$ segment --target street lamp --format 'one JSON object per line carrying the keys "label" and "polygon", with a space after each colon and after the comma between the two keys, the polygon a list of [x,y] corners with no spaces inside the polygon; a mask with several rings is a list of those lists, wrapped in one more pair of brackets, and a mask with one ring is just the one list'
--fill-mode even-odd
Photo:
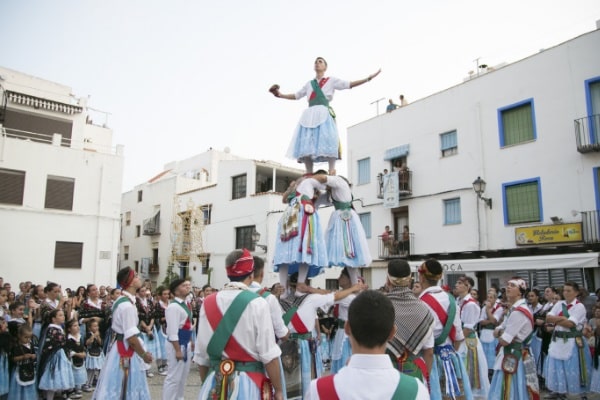
{"label": "street lamp", "polygon": [[267,251],[267,245],[258,244],[259,239],[260,240],[261,235],[255,228],[251,235],[252,237],[252,241],[254,246],[260,248],[266,253]]}
{"label": "street lamp", "polygon": [[476,180],[472,183],[473,187],[473,189],[479,198],[480,199],[491,209],[492,209],[492,199],[483,197],[482,195],[485,191],[486,187],[486,182],[478,176]]}

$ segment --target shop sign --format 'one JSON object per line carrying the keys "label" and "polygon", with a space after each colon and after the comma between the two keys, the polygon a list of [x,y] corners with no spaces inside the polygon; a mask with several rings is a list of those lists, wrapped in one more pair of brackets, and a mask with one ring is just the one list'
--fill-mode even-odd
{"label": "shop sign", "polygon": [[543,244],[551,244],[577,242],[581,242],[583,240],[582,235],[582,223],[569,223],[567,224],[559,224],[545,225],[530,227],[521,227],[515,229],[515,241],[518,246],[536,245]]}

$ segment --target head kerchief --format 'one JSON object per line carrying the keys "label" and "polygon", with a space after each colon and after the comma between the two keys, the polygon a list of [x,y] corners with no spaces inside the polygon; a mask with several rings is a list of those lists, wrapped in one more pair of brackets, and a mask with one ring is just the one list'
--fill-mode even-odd
{"label": "head kerchief", "polygon": [[254,271],[254,262],[253,258],[251,254],[247,249],[243,249],[243,253],[241,257],[235,261],[235,263],[226,267],[227,275],[229,277],[239,277],[247,275]]}

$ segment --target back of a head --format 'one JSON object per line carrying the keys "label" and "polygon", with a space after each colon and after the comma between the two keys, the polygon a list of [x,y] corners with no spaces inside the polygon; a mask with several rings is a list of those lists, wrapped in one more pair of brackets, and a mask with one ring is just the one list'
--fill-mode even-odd
{"label": "back of a head", "polygon": [[387,272],[391,277],[400,278],[406,277],[410,275],[411,271],[409,263],[405,260],[399,259],[394,259],[388,263],[388,267]]}
{"label": "back of a head", "polygon": [[366,290],[358,295],[350,304],[348,315],[348,322],[354,339],[361,345],[368,348],[372,348],[386,344],[393,328],[395,317],[393,305],[389,299],[383,294],[378,291],[372,290]]}
{"label": "back of a head", "polygon": [[253,256],[254,264],[254,273],[255,277],[259,277],[262,276],[264,269],[264,259],[260,257],[256,256]]}

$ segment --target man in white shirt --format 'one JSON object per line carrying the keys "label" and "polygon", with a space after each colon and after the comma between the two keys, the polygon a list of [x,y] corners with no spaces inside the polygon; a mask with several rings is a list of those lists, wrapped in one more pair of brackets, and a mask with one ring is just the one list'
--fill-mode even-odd
{"label": "man in white shirt", "polygon": [[167,342],[165,346],[167,357],[168,372],[163,385],[163,400],[183,400],[185,384],[189,373],[191,362],[191,357],[193,350],[193,345],[191,339],[193,328],[191,309],[185,301],[191,289],[191,285],[190,281],[182,279],[177,279],[170,283],[170,290],[174,298],[165,311]]}
{"label": "man in white shirt", "polygon": [[417,379],[399,372],[394,367],[389,356],[385,353],[388,340],[392,339],[396,330],[394,323],[394,308],[390,300],[384,294],[371,290],[367,290],[357,296],[350,305],[348,319],[344,326],[345,331],[351,341],[353,354],[347,366],[342,368],[337,374],[327,376],[312,381],[308,390],[303,397],[308,400],[324,399],[328,400],[341,399],[385,399],[400,398],[408,400],[416,399],[421,400],[431,398],[425,385]]}

